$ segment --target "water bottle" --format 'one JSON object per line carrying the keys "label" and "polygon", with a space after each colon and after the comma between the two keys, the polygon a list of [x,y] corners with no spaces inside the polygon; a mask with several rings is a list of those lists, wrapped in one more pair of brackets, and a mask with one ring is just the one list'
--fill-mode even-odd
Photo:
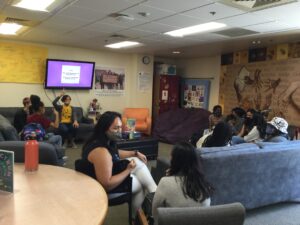
{"label": "water bottle", "polygon": [[30,171],[30,172],[39,170],[38,169],[39,157],[39,144],[37,140],[36,141],[36,136],[35,132],[32,132],[29,138],[30,139],[26,141],[25,146],[25,171]]}

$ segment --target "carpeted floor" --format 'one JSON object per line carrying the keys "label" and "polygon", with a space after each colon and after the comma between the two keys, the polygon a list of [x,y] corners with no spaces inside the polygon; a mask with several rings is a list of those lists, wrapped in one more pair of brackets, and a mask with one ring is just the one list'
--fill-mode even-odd
{"label": "carpeted floor", "polygon": [[[265,207],[263,207],[258,209],[247,211],[246,219],[244,225],[300,225],[300,203],[283,203]],[[105,221],[105,225],[128,225],[128,206],[125,204],[119,206],[109,207],[108,214]],[[66,154],[68,157],[68,161],[66,167],[74,169],[74,161],[80,157],[81,151],[81,145],[78,145],[78,149],[67,149]],[[163,143],[159,143],[159,157],[165,157],[169,158],[170,156],[172,145],[167,144]],[[148,164],[149,169],[156,165],[156,161],[149,161]]]}

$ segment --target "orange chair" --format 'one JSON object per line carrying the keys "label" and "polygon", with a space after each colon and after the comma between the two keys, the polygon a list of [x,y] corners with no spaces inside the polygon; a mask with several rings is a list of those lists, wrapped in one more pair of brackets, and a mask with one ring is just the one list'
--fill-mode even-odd
{"label": "orange chair", "polygon": [[136,120],[135,126],[135,130],[145,134],[150,135],[151,133],[151,118],[149,114],[149,109],[147,108],[125,108],[122,117],[123,128],[125,125],[126,127],[127,119],[131,118]]}

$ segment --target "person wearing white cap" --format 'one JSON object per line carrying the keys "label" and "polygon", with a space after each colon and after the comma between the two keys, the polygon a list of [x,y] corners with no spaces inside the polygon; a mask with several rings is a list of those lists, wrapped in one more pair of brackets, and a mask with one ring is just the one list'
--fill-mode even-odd
{"label": "person wearing white cap", "polygon": [[271,121],[267,122],[266,133],[266,139],[263,141],[270,142],[283,142],[288,140],[288,132],[287,130],[288,126],[288,122],[284,119],[280,117],[274,117]]}

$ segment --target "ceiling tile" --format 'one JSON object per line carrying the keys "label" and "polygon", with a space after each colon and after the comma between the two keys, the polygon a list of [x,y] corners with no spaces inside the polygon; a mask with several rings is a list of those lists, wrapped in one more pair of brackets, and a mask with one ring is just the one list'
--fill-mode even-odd
{"label": "ceiling tile", "polygon": [[46,29],[48,31],[61,33],[65,33],[72,30],[73,28],[73,27],[68,25],[52,23],[47,21],[45,22],[43,22],[39,25],[37,27],[42,29]]}
{"label": "ceiling tile", "polygon": [[199,7],[204,5],[209,4],[213,2],[212,0],[183,0],[150,0],[143,4],[157,8],[179,12],[181,12]]}
{"label": "ceiling tile", "polygon": [[255,25],[248,26],[244,27],[244,28],[258,32],[264,33],[271,32],[275,32],[287,30],[295,28],[294,27],[287,24],[282,23],[278,22],[270,22],[268,23],[267,23]]}
{"label": "ceiling tile", "polygon": [[244,14],[235,16],[224,19],[217,20],[217,22],[223,23],[229,26],[234,27],[241,27],[258,24],[270,22],[272,22],[272,20],[256,14],[254,13],[246,13]]}
{"label": "ceiling tile", "polygon": [[[233,16],[245,13],[245,11],[238,9],[225,5],[218,3],[213,3],[215,4],[210,4],[199,8],[188,11],[184,13],[183,14],[183,15],[190,16],[202,19],[203,20],[206,22],[215,20],[219,19]],[[214,16],[213,14],[212,16],[211,12],[215,12]]]}
{"label": "ceiling tile", "polygon": [[201,23],[205,22],[205,21],[198,18],[181,15],[178,14],[178,15],[171,16],[164,19],[162,19],[155,22],[159,22],[159,23],[171,26],[184,27],[190,26],[197,25]]}
{"label": "ceiling tile", "polygon": [[291,25],[291,26],[300,27],[300,15],[299,11],[300,7],[300,3],[299,1],[297,2],[288,4],[277,7],[269,8],[264,10],[256,11],[255,14],[266,17],[271,18],[278,21],[278,22],[282,22]]}
{"label": "ceiling tile", "polygon": [[105,12],[108,14],[121,11],[133,6],[141,1],[134,1],[114,0],[79,0],[73,5],[79,7],[91,9],[96,11]]}
{"label": "ceiling tile", "polygon": [[108,17],[98,22],[109,24],[116,26],[120,26],[128,28],[136,26],[142,24],[146,23],[147,21],[140,19],[136,18],[133,20],[126,22],[128,21],[123,21],[115,19],[117,18],[110,17]]}
{"label": "ceiling tile", "polygon": [[40,21],[44,20],[50,16],[51,16],[51,14],[47,12],[43,12],[27,10],[21,8],[9,6],[7,6],[2,10],[1,14],[5,14],[7,16],[15,18],[30,20],[35,20]]}
{"label": "ceiling tile", "polygon": [[109,24],[98,22],[82,27],[82,29],[92,30],[104,32],[115,32],[126,29],[126,27],[115,25]]}
{"label": "ceiling tile", "polygon": [[152,34],[154,33],[152,32],[145,31],[134,29],[127,29],[129,30],[124,30],[117,33],[123,35],[124,35],[131,38],[138,38],[151,35]]}
{"label": "ceiling tile", "polygon": [[[174,11],[159,9],[161,8],[156,8],[141,4],[123,11],[121,13],[132,15],[133,17],[145,20],[147,21],[151,21],[159,19],[164,17],[169,16],[176,13]],[[140,12],[149,13],[149,16],[144,17],[137,13],[139,13]]]}
{"label": "ceiling tile", "polygon": [[101,12],[91,9],[84,8],[82,7],[71,6],[66,8],[62,11],[60,11],[58,15],[71,17],[75,18],[79,18],[83,20],[90,21],[95,21],[108,15],[104,12]]}
{"label": "ceiling tile", "polygon": [[87,20],[83,20],[79,18],[75,17],[63,16],[60,15],[52,17],[46,21],[53,23],[54,24],[59,24],[68,25],[73,28],[79,27],[84,25],[90,22]]}
{"label": "ceiling tile", "polygon": [[227,37],[222,35],[211,33],[199,33],[199,34],[191,36],[190,37],[191,39],[200,41],[205,42],[207,42],[222,41],[230,39],[230,37]]}
{"label": "ceiling tile", "polygon": [[163,24],[154,22],[150,22],[152,23],[149,23],[137,26],[134,28],[137,29],[151,32],[158,33],[162,33],[176,29],[177,29],[180,27],[170,26]]}

